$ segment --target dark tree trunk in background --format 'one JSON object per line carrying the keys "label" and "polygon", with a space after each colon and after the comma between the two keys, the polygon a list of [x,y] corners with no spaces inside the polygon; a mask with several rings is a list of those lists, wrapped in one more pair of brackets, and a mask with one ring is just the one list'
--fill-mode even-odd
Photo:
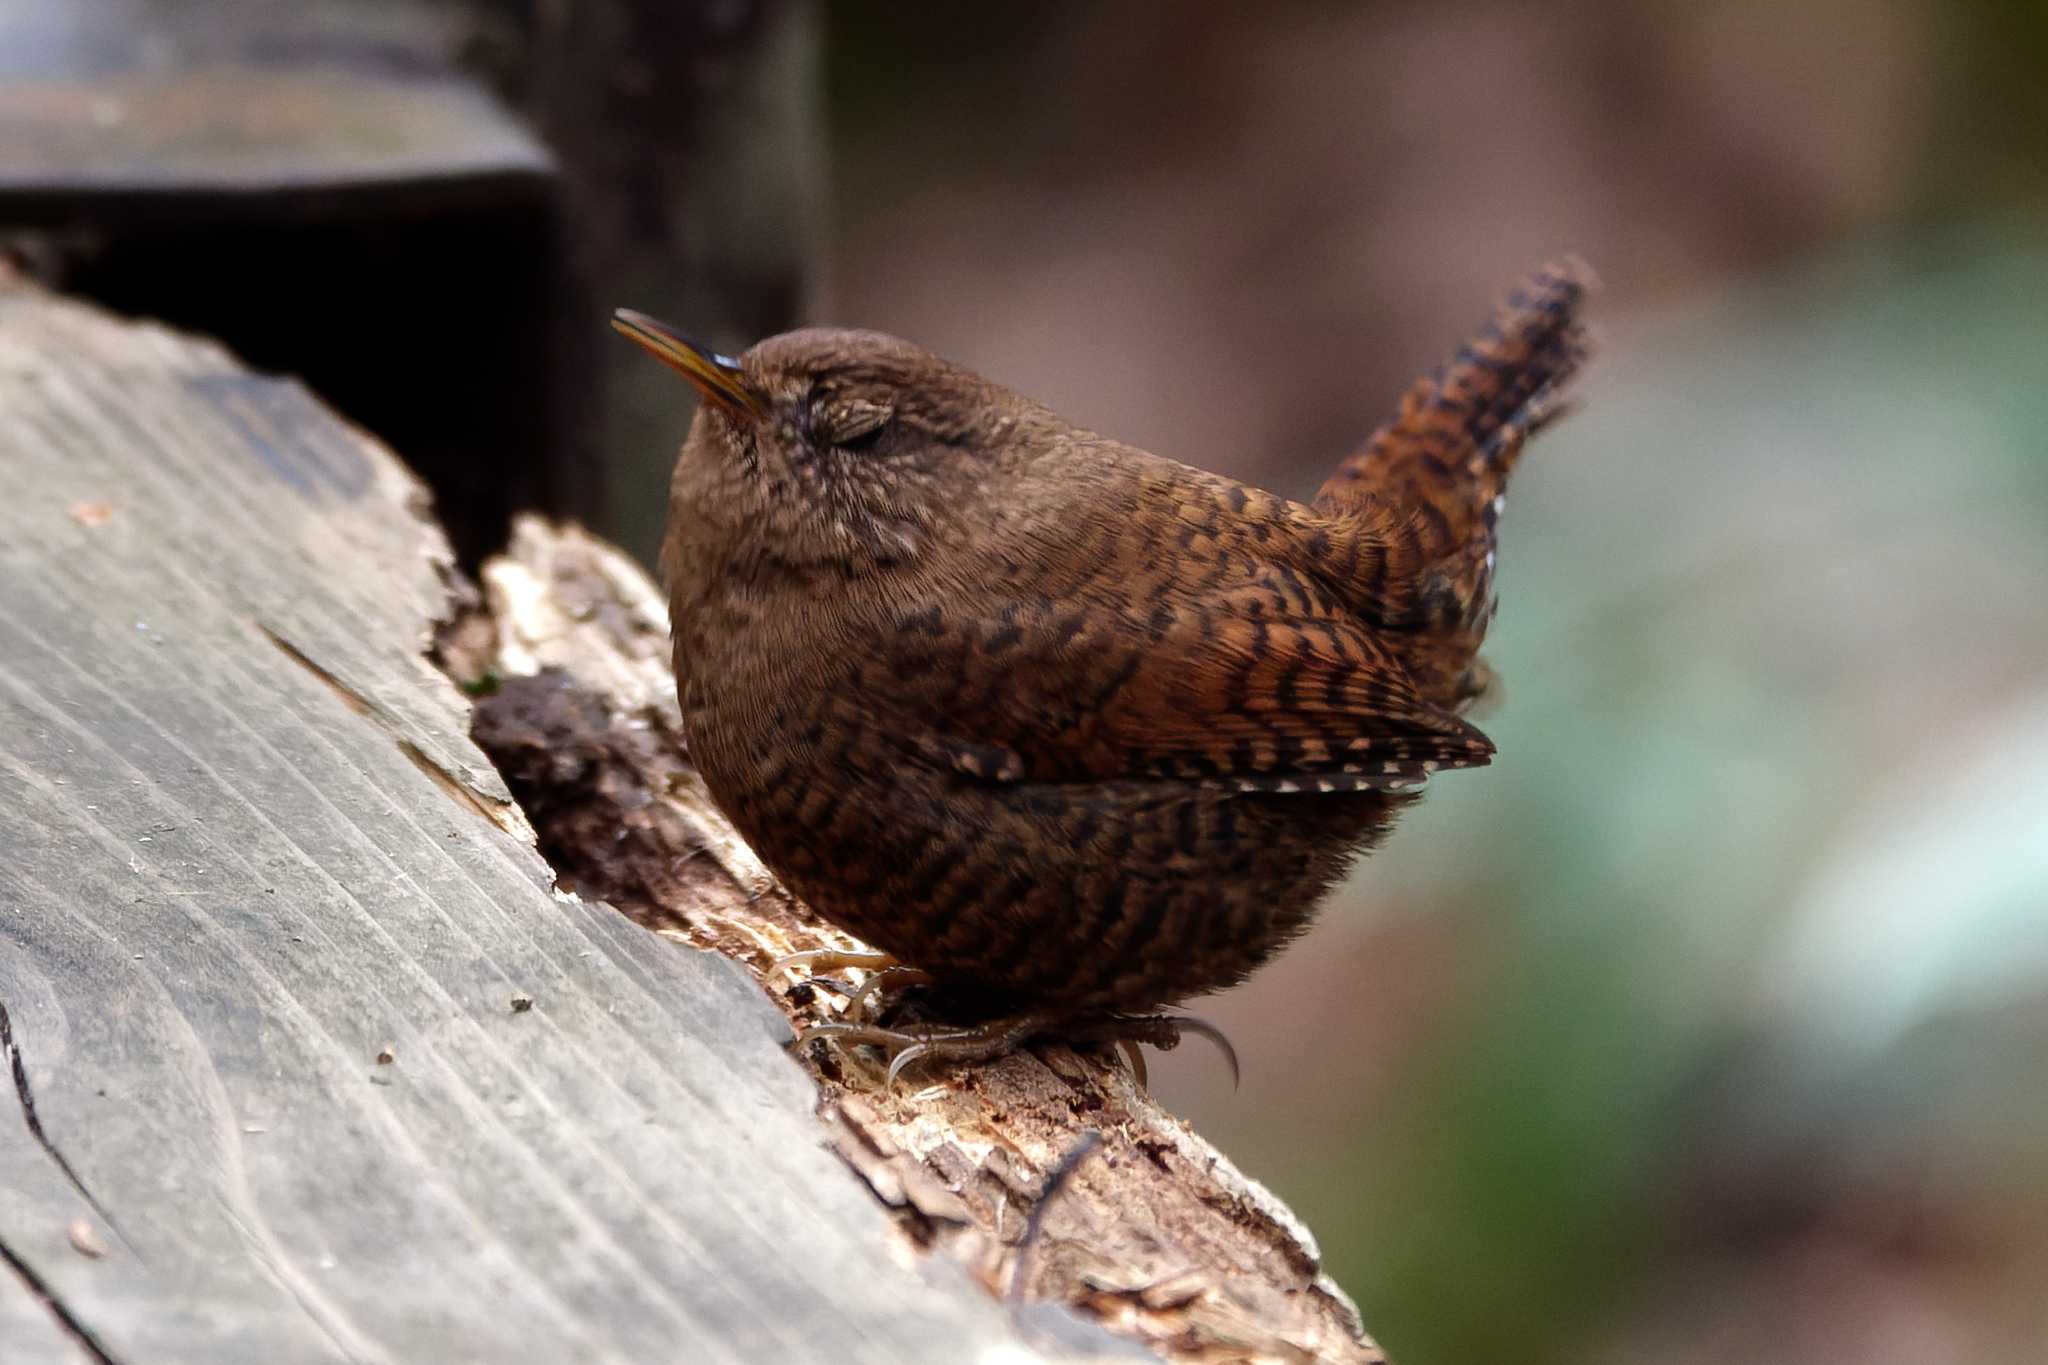
{"label": "dark tree trunk in background", "polygon": [[571,238],[568,263],[578,315],[565,334],[562,354],[600,400],[606,421],[589,429],[578,446],[612,475],[598,523],[613,538],[650,564],[661,533],[668,468],[690,409],[689,388],[615,338],[603,321],[614,306],[631,306],[662,317],[705,341],[734,351],[798,321],[813,258],[819,191],[817,16],[808,0],[748,0],[687,4],[656,0],[583,0],[573,5],[486,0],[526,45],[511,61],[507,90],[557,157]]}

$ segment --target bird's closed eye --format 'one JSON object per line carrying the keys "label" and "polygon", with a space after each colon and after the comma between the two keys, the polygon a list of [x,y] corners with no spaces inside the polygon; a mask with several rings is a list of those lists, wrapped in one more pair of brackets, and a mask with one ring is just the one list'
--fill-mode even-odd
{"label": "bird's closed eye", "polygon": [[816,440],[839,447],[854,447],[877,435],[894,414],[891,405],[857,397],[840,397],[823,402],[814,412],[812,419],[812,435]]}

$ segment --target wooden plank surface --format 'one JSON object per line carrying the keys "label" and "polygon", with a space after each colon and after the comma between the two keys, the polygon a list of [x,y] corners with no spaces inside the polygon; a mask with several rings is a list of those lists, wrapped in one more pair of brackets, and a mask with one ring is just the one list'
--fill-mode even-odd
{"label": "wooden plank surface", "polygon": [[423,656],[452,599],[445,547],[396,461],[289,382],[249,375],[213,346],[0,282],[0,914],[0,978],[9,1080],[0,1086],[0,1360],[964,1360],[1034,1358],[1000,1308],[949,1261],[899,1264],[881,1206],[821,1142],[811,1081],[782,1053],[787,1024],[733,963],[661,940],[603,907],[558,894],[498,776],[465,737],[467,703]]}

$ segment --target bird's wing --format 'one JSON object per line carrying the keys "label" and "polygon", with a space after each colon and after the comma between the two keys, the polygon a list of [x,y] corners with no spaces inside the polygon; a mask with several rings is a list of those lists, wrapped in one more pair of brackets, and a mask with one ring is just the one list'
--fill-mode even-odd
{"label": "bird's wing", "polygon": [[[1475,727],[1423,700],[1390,650],[1325,592],[1282,567],[1253,563],[1232,582],[1174,591],[1157,604],[1132,603],[1112,589],[1057,604],[1012,602],[976,610],[957,602],[891,634],[887,669],[917,701],[917,712],[899,718],[925,755],[970,776],[993,781],[1096,781],[1129,778],[1171,778],[1209,781],[1248,791],[1341,791],[1414,786],[1438,769],[1484,765],[1494,747]],[[933,680],[951,677],[955,686],[934,689]]]}

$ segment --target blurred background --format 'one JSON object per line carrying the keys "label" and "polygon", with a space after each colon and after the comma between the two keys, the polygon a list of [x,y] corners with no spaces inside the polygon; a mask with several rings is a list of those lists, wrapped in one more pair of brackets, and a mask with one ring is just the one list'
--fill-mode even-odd
{"label": "blurred background", "polygon": [[[2048,1353],[2048,13],[2040,0],[1482,3],[641,4],[626,0],[315,4],[7,0],[0,8],[0,217],[15,257],[72,288],[218,332],[260,363],[298,371],[427,470],[470,558],[488,550],[510,504],[548,505],[649,552],[688,396],[602,333],[603,308],[631,302],[734,348],[801,319],[898,331],[1135,444],[1303,497],[1524,270],[1566,251],[1597,268],[1600,350],[1572,417],[1535,444],[1509,500],[1492,657],[1506,684],[1483,724],[1501,748],[1491,769],[1447,776],[1284,959],[1200,1011],[1230,1031],[1247,1065],[1240,1088],[1198,1047],[1156,1061],[1155,1089],[1307,1219],[1374,1333],[1401,1362],[2040,1362]],[[392,127],[394,100],[335,95],[312,182],[246,167],[256,137],[173,139],[131,73],[172,71],[225,30],[269,81],[309,65],[431,100]],[[314,355],[302,314],[278,329],[278,289],[304,289],[309,241],[329,264]],[[133,261],[184,261],[177,297]],[[37,150],[90,123],[90,152]],[[283,242],[269,287],[249,242]]]}

